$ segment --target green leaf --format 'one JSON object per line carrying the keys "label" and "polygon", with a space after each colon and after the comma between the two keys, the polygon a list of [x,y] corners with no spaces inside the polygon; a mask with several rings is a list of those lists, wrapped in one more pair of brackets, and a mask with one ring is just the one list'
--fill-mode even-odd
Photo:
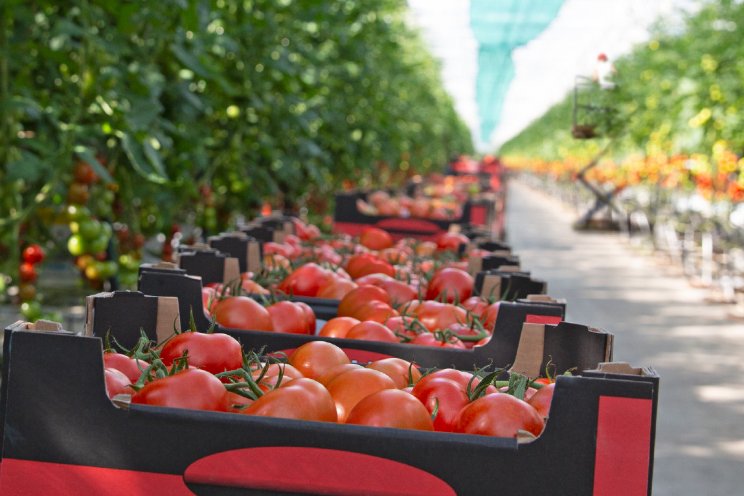
{"label": "green leaf", "polygon": [[142,145],[128,133],[124,133],[121,140],[122,146],[132,166],[137,173],[147,180],[157,184],[164,184],[168,182],[167,177],[152,170],[150,162],[144,156]]}
{"label": "green leaf", "polygon": [[36,154],[22,150],[18,159],[12,161],[7,164],[7,175],[6,177],[8,181],[23,180],[30,182],[34,182],[41,178],[44,173],[50,168],[48,163],[44,162]]}

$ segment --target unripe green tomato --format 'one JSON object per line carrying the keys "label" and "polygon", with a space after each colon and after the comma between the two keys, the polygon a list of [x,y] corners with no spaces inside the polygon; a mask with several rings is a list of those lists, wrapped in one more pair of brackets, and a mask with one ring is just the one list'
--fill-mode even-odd
{"label": "unripe green tomato", "polygon": [[26,301],[21,304],[21,312],[24,317],[28,321],[33,322],[37,320],[41,317],[41,304],[37,301]]}
{"label": "unripe green tomato", "polygon": [[95,219],[89,219],[84,219],[79,221],[79,233],[85,240],[90,241],[96,239],[102,235],[103,229],[101,222]]}
{"label": "unripe green tomato", "polygon": [[71,255],[75,256],[79,256],[86,253],[87,249],[85,240],[81,236],[80,234],[74,234],[68,239],[67,248]]}

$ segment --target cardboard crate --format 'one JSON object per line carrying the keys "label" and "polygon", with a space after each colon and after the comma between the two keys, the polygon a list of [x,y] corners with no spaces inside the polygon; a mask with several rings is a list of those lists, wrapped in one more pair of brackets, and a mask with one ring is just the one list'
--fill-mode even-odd
{"label": "cardboard crate", "polygon": [[373,226],[386,230],[395,240],[407,237],[433,241],[441,234],[446,232],[453,226],[471,226],[485,228],[488,232],[492,232],[492,224],[495,218],[495,203],[490,200],[470,200],[463,206],[463,214],[459,219],[449,220],[440,220],[409,217],[377,216],[367,215],[359,211],[357,207],[357,200],[366,198],[366,194],[362,192],[336,193],[335,202],[333,232],[358,236],[365,227]]}
{"label": "cardboard crate", "polygon": [[22,322],[6,329],[0,416],[3,458],[0,464],[0,487],[4,495],[69,495],[92,494],[122,495],[155,494],[182,495],[267,495],[294,494],[419,496],[484,495],[500,494],[516,496],[543,494],[615,496],[643,496],[651,493],[656,417],[659,378],[650,370],[621,369],[624,373],[613,373],[613,369],[558,378],[547,425],[541,436],[527,445],[513,439],[257,417],[239,414],[188,410],[111,402],[105,393],[101,339],[64,333],[29,331]]}

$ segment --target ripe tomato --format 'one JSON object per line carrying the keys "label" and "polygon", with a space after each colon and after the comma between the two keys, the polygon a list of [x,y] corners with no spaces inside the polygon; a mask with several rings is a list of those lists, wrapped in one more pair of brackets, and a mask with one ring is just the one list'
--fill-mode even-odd
{"label": "ripe tomato", "polygon": [[387,327],[402,340],[409,340],[414,338],[421,332],[429,332],[424,329],[420,329],[421,325],[416,323],[413,317],[399,315],[390,318],[383,323]]}
{"label": "ripe tomato", "polygon": [[[455,382],[460,385],[463,390],[467,393],[468,384],[470,383],[471,391],[480,384],[481,380],[480,377],[475,376],[471,373],[449,368],[447,369],[441,369],[428,374],[421,379],[417,385],[439,378],[444,378]],[[497,389],[492,385],[488,385],[485,392],[487,394],[496,393]]]}
{"label": "ripe tomato", "polygon": [[438,431],[452,432],[454,423],[460,411],[470,402],[466,392],[466,387],[454,380],[444,377],[434,377],[425,381],[419,381],[413,388],[411,394],[418,398],[431,414],[437,409],[437,414],[433,421],[434,429]]}
{"label": "ripe tomato", "polygon": [[460,339],[453,335],[438,337],[432,333],[421,333],[409,342],[409,344],[426,346],[461,349],[465,349],[467,348]]}
{"label": "ripe tomato", "polygon": [[91,184],[97,181],[97,176],[94,171],[91,165],[86,162],[79,161],[76,164],[73,172],[76,183],[87,184]]}
{"label": "ripe tomato", "polygon": [[320,288],[331,274],[328,270],[314,263],[307,263],[296,269],[280,283],[277,287],[280,291],[290,295],[303,296],[316,296]]}
{"label": "ripe tomato", "polygon": [[368,368],[382,372],[392,379],[398,389],[402,389],[412,384],[416,384],[422,375],[418,368],[410,362],[396,357],[381,359],[370,363],[367,367]]}
{"label": "ripe tomato", "polygon": [[405,304],[417,298],[419,293],[410,285],[384,274],[377,273],[368,275],[360,278],[355,281],[358,285],[373,285],[381,288],[389,294],[391,305],[395,307]]}
{"label": "ripe tomato", "polygon": [[22,257],[23,261],[27,263],[34,264],[42,262],[44,258],[44,252],[40,245],[36,244],[31,244],[24,249],[22,253]]}
{"label": "ripe tomato", "polygon": [[21,281],[28,282],[32,282],[36,280],[38,275],[34,266],[34,265],[28,262],[24,262],[20,264],[19,271],[19,276]]}
{"label": "ripe tomato", "polygon": [[317,322],[315,313],[313,309],[307,303],[303,302],[295,302],[295,305],[299,306],[303,310],[305,317],[306,328],[308,334],[315,334],[316,330]]}
{"label": "ripe tomato", "polygon": [[254,300],[248,297],[240,296],[226,298],[220,301],[214,306],[214,315],[217,322],[221,325],[228,328],[245,329],[267,331],[272,331],[271,317],[268,311],[264,307]]}
{"label": "ripe tomato", "polygon": [[346,423],[379,427],[387,427],[433,431],[434,429],[430,414],[421,402],[409,393],[394,389],[386,389],[372,394],[364,398],[355,405],[346,419]]}
{"label": "ripe tomato", "polygon": [[391,307],[388,303],[374,300],[365,303],[351,315],[361,321],[373,321],[381,323],[384,322],[390,318],[398,315],[398,312]]}
{"label": "ripe tomato", "polygon": [[468,237],[461,233],[447,232],[438,236],[436,240],[437,250],[442,251],[458,251],[461,244],[467,245],[470,241]]}
{"label": "ripe tomato", "polygon": [[328,370],[315,380],[326,386],[337,376],[349,370],[361,368],[363,367],[359,364],[351,363],[341,364],[334,366]]}
{"label": "ripe tomato", "polygon": [[345,337],[348,339],[358,339],[374,341],[392,342],[396,343],[400,342],[399,338],[389,329],[381,323],[371,320],[363,321],[349,329]]}
{"label": "ripe tomato", "polygon": [[291,301],[279,301],[266,308],[271,318],[272,329],[277,332],[300,334],[310,334],[305,311],[302,307]]}
{"label": "ripe tomato", "polygon": [[482,397],[465,406],[459,413],[454,426],[454,432],[502,437],[516,437],[520,429],[538,436],[542,431],[544,423],[537,411],[529,404],[510,395],[501,393],[494,393]]}
{"label": "ripe tomato", "polygon": [[498,316],[500,302],[494,302],[486,307],[485,311],[483,313],[481,318],[483,326],[488,332],[493,333]]}
{"label": "ripe tomato", "polygon": [[242,349],[240,344],[234,337],[221,333],[208,334],[197,332],[182,332],[165,342],[161,350],[160,357],[166,366],[170,366],[174,360],[180,358],[186,351],[188,355],[188,364],[215,374],[230,370],[242,368]]}
{"label": "ripe tomato", "polygon": [[245,278],[241,282],[241,287],[244,292],[250,294],[270,294],[270,291],[251,279]]}
{"label": "ripe tomato", "polygon": [[360,322],[358,319],[351,317],[335,317],[325,323],[318,333],[319,336],[343,338],[345,337],[349,329]]}
{"label": "ripe tomato", "polygon": [[145,361],[135,359],[119,353],[111,352],[107,352],[103,354],[104,367],[116,369],[125,374],[125,375],[131,383],[136,383],[139,379],[143,371],[147,369],[150,364]]}
{"label": "ripe tomato", "polygon": [[395,383],[386,375],[381,372],[375,370],[364,368],[359,368],[346,371],[338,375],[328,383],[327,388],[334,400],[339,422],[345,422],[348,415],[357,403],[367,396],[378,391],[385,389],[395,389]]}
{"label": "ripe tomato", "polygon": [[488,302],[479,296],[472,296],[460,302],[460,306],[461,306],[476,317],[480,318],[484,314],[486,310],[489,305]]}
{"label": "ripe tomato", "polygon": [[224,411],[226,407],[225,396],[227,392],[222,382],[212,374],[202,369],[190,368],[179,373],[149,382],[132,396],[132,403],[191,409]]}
{"label": "ripe tomato", "polygon": [[253,403],[254,400],[245,397],[236,393],[227,391],[225,396],[225,400],[224,411],[231,412],[239,413],[247,406]]}
{"label": "ripe tomato", "polygon": [[381,301],[386,303],[390,303],[390,296],[381,288],[369,285],[361,285],[351,291],[339,302],[338,311],[338,316],[353,316],[357,309],[372,300]]}
{"label": "ripe tomato", "polygon": [[350,276],[354,279],[367,275],[375,273],[382,273],[391,276],[395,276],[395,269],[391,264],[370,253],[359,253],[350,257],[346,265],[346,269]]}
{"label": "ripe tomato", "polygon": [[446,329],[453,324],[458,323],[467,323],[467,311],[461,307],[431,300],[426,300],[417,305],[415,309],[415,314],[418,319],[425,327],[431,331],[439,329]]}
{"label": "ripe tomato", "polygon": [[131,383],[127,376],[122,372],[114,368],[107,368],[104,368],[105,385],[108,397],[111,399],[118,394],[130,394],[134,391],[129,386]]}
{"label": "ripe tomato", "polygon": [[218,301],[218,296],[217,292],[214,288],[208,287],[202,287],[202,301],[204,310],[207,315],[211,316]]}
{"label": "ripe tomato", "polygon": [[550,383],[545,385],[532,395],[533,396],[526,401],[537,411],[540,417],[544,419],[548,417],[556,383]]}
{"label": "ripe tomato", "polygon": [[316,296],[319,298],[335,299],[340,300],[346,296],[349,292],[357,287],[357,283],[348,279],[334,275],[328,277],[324,284],[320,287]]}
{"label": "ripe tomato", "polygon": [[360,243],[364,246],[372,250],[381,250],[392,247],[394,243],[390,234],[383,230],[372,226],[363,228],[360,238]]}
{"label": "ripe tomato", "polygon": [[426,298],[430,300],[442,300],[448,303],[459,302],[465,301],[471,296],[474,283],[473,277],[465,271],[460,269],[447,267],[437,271],[429,282],[427,290]]}
{"label": "ripe tomato", "polygon": [[[301,378],[305,376],[302,373],[289,363],[270,363],[264,376],[265,377],[270,377],[277,376],[282,373],[284,381],[295,378]],[[266,363],[260,363],[262,364],[251,366],[251,373],[254,379],[257,379],[260,375]]]}
{"label": "ripe tomato", "polygon": [[334,401],[326,388],[316,381],[308,378],[298,378],[288,382],[280,388],[269,391],[241,412],[249,415],[317,421],[336,422],[337,416]]}
{"label": "ripe tomato", "polygon": [[349,359],[342,349],[335,345],[324,341],[311,341],[295,349],[289,357],[288,362],[307,378],[315,379],[319,377],[336,365],[350,363]]}

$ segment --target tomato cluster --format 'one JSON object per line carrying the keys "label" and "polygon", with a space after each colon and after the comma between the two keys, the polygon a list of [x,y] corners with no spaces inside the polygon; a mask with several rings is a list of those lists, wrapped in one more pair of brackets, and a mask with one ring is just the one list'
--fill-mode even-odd
{"label": "tomato cluster", "polygon": [[21,313],[27,320],[32,321],[36,320],[41,317],[41,307],[37,297],[36,283],[38,276],[37,266],[43,261],[45,257],[44,251],[40,245],[36,244],[29,244],[23,250],[21,256],[21,261],[18,271],[19,275],[18,298],[21,303]]}
{"label": "tomato cluster", "polygon": [[472,373],[450,369],[437,370],[424,375],[414,364],[399,358],[386,358],[363,365],[352,363],[342,349],[326,341],[311,341],[294,350],[285,362],[270,356],[244,355],[238,342],[227,334],[215,333],[182,332],[156,347],[141,341],[132,356],[111,352],[104,353],[105,377],[108,395],[131,394],[133,403],[171,407],[208,410],[260,416],[387,427],[513,437],[525,435],[539,436],[548,415],[553,389],[552,381],[545,384],[512,374],[508,381],[497,381],[501,371],[486,374],[481,371]]}

